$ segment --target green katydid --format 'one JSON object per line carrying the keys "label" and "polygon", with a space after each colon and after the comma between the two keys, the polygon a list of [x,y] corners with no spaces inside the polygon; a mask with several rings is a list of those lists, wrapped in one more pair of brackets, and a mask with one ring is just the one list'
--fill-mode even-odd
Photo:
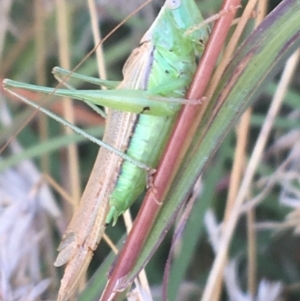
{"label": "green katydid", "polygon": [[[74,292],[81,276],[86,270],[104,232],[106,223],[111,222],[115,223],[119,215],[125,212],[147,186],[147,167],[154,169],[157,165],[181,105],[184,101],[184,95],[190,83],[196,68],[196,56],[201,55],[209,32],[207,26],[197,27],[203,20],[201,14],[193,0],[166,0],[157,18],[141,40],[141,45],[132,52],[123,69],[124,80],[116,86],[115,82],[109,83],[105,81],[96,80],[96,82],[106,86],[114,90],[96,90],[82,91],[59,89],[53,89],[24,84],[8,80],[3,81],[4,87],[16,87],[73,98],[109,107],[105,132],[103,141],[113,148],[101,147],[80,204],[71,221],[59,247],[59,254],[54,265],[59,266],[67,263],[58,298],[59,301],[67,300]],[[95,82],[93,78],[81,77],[86,80]],[[57,68],[55,72],[67,73]],[[69,74],[75,77],[80,75],[74,74]]]}

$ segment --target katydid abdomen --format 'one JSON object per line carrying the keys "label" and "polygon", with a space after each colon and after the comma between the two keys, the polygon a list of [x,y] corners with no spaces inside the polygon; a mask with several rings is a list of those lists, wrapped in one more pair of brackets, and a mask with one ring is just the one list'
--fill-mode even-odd
{"label": "katydid abdomen", "polygon": [[[171,117],[155,117],[147,115],[138,115],[134,124],[133,123],[134,135],[130,138],[128,148],[126,152],[129,156],[153,168],[156,168],[159,159],[166,143],[172,125],[174,120],[173,116]],[[110,197],[109,198],[110,211],[107,220],[108,224],[112,219],[115,224],[117,218],[120,214],[125,212],[144,190],[147,183],[147,172],[131,163],[123,159],[121,166],[117,168],[115,185]]]}

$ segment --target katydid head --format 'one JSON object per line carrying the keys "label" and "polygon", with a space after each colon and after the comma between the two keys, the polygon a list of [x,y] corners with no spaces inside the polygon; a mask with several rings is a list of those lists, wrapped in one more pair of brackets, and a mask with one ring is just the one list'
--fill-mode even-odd
{"label": "katydid head", "polygon": [[179,56],[190,54],[201,55],[205,44],[208,39],[209,33],[209,28],[207,24],[203,23],[203,18],[194,0],[166,0],[164,5],[153,23],[141,40],[141,43],[150,41],[156,47],[162,47],[171,51],[176,51]]}
{"label": "katydid head", "polygon": [[189,31],[189,35],[193,40],[198,41],[202,41],[203,45],[207,40],[210,32],[209,28],[207,24],[202,24],[204,20],[199,9],[196,4],[194,0],[165,0],[165,2],[157,17],[148,30],[142,40],[143,41],[149,40],[156,28],[160,27],[157,23],[167,25],[167,22],[171,22],[178,30],[184,32]]}
{"label": "katydid head", "polygon": [[166,0],[164,7],[172,17],[175,26],[181,31],[183,35],[193,43],[195,50],[198,54],[201,54],[206,43],[208,39],[210,30],[208,25],[203,23],[204,20],[194,0]]}

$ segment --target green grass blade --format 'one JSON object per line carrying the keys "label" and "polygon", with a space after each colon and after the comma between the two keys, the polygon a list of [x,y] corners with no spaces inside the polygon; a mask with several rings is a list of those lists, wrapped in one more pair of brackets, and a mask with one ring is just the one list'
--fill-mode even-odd
{"label": "green grass blade", "polygon": [[200,196],[195,203],[184,230],[180,244],[181,247],[179,255],[176,251],[176,256],[173,260],[170,275],[168,290],[168,294],[169,300],[175,300],[179,290],[180,286],[184,281],[186,272],[192,260],[192,257],[195,256],[195,250],[198,243],[204,235],[204,215],[210,205],[215,193],[216,193],[217,181],[219,181],[219,175],[222,174],[222,169],[228,157],[227,155],[231,139],[225,139],[225,143],[222,143],[222,146],[214,163],[212,168],[206,172],[204,181],[203,182],[203,190]]}

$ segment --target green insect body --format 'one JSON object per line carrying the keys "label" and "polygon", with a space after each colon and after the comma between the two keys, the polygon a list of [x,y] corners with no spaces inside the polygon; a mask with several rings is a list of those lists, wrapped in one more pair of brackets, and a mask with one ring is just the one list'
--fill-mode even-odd
{"label": "green insect body", "polygon": [[[67,96],[77,99],[109,107],[105,132],[103,142],[124,153],[120,155],[118,151],[112,152],[108,146],[101,147],[80,203],[71,221],[59,247],[59,254],[55,263],[56,267],[67,263],[58,298],[59,301],[67,300],[74,292],[81,276],[86,270],[104,232],[106,223],[116,222],[120,214],[124,213],[145,189],[147,182],[147,171],[133,162],[138,161],[152,168],[156,168],[179,111],[183,99],[196,68],[196,56],[201,54],[209,34],[208,26],[197,27],[203,20],[200,12],[193,0],[166,0],[157,18],[141,40],[141,45],[132,52],[123,69],[124,80],[113,90],[95,90],[83,91],[60,89],[53,89],[24,84],[8,80],[3,81],[5,87],[11,86],[63,96]],[[115,87],[115,82],[110,85],[104,80],[102,84]],[[44,108],[40,110],[50,115]]]}
{"label": "green insect body", "polygon": [[[151,89],[159,88],[165,91],[158,94],[165,97],[179,98],[183,98],[196,68],[195,53],[200,54],[203,49],[203,42],[208,38],[208,33],[207,28],[196,31],[190,35],[186,35],[186,30],[202,21],[200,13],[193,1],[173,1],[173,3],[169,2],[172,8],[168,8],[166,3],[156,20],[151,27],[142,40],[143,45],[138,49],[140,52],[143,47],[148,49],[141,54],[146,63],[147,68],[143,68],[144,64],[138,64],[144,69],[139,71],[134,65],[135,73],[125,65],[124,84],[121,88],[125,88],[147,90],[151,96]],[[173,124],[177,116],[177,112],[170,116],[157,116],[142,114],[137,115],[132,125],[134,135],[128,140],[128,146],[126,150],[127,155],[153,168],[157,166],[160,157],[165,146]],[[123,160],[117,179],[115,183],[115,187],[111,194],[109,202],[111,208],[107,220],[109,223],[113,218],[114,224],[119,215],[127,210],[131,205],[144,190],[146,186],[147,176],[144,171],[130,162]],[[130,76],[137,73],[138,80],[126,80],[127,71]],[[184,20],[183,15],[186,12],[192,12],[197,22],[189,16]],[[181,104],[173,104],[175,110],[179,110]],[[139,54],[133,52],[132,56],[136,58]],[[175,81],[176,85],[169,85]],[[133,81],[135,86],[130,86]],[[172,9],[177,6],[178,8]]]}

